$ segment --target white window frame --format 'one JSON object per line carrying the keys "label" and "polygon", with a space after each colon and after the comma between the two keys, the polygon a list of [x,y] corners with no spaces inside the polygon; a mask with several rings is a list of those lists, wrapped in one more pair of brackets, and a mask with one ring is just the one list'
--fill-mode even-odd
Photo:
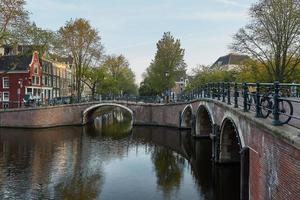
{"label": "white window frame", "polygon": [[[39,74],[39,68],[38,64],[34,64],[34,74]],[[36,72],[35,73],[35,71],[36,71]]]}
{"label": "white window frame", "polygon": [[[9,83],[9,77],[4,77],[2,78],[3,84],[3,89],[9,89],[9,85],[11,85]],[[6,82],[5,80],[8,80],[7,83],[8,83],[8,86],[5,86],[5,82]]]}
{"label": "white window frame", "polygon": [[[9,102],[9,96],[10,98],[9,93],[10,92],[4,91],[3,91],[2,94],[2,101],[5,102]],[[6,100],[5,98],[5,94],[8,94],[8,98]]]}

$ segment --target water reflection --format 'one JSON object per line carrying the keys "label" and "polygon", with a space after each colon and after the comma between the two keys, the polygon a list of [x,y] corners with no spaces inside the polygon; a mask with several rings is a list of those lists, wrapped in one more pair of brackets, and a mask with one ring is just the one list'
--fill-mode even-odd
{"label": "water reflection", "polygon": [[[86,127],[69,127],[37,130],[5,129],[0,129],[0,199],[139,199],[238,199],[238,192],[233,185],[238,182],[238,169],[231,167],[214,167],[210,161],[210,140],[194,141],[187,132],[181,132],[171,129],[148,127],[136,127],[121,137],[113,131],[100,132],[107,129],[104,125],[100,130],[91,125]],[[230,178],[231,184],[226,183]]]}
{"label": "water reflection", "polygon": [[172,151],[173,150],[162,148],[164,147],[155,147],[153,150],[151,157],[152,157],[157,179],[157,186],[163,191],[166,196],[170,196],[170,192],[174,190],[179,190],[182,179],[183,174],[183,170],[185,162],[184,158],[177,154]]}
{"label": "water reflection", "polygon": [[88,129],[85,132],[91,135],[100,135],[104,137],[109,137],[113,139],[120,139],[125,137],[129,135],[131,132],[133,125],[133,121],[131,113],[119,107],[108,106],[104,106],[95,110],[90,117],[91,126],[87,126],[84,128]]}

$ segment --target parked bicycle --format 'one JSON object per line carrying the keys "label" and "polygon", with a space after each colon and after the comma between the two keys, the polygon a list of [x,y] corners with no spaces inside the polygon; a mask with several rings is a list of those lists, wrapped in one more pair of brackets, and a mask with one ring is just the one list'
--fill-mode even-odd
{"label": "parked bicycle", "polygon": [[[292,104],[289,100],[285,99],[281,99],[279,96],[278,103],[279,120],[281,125],[286,124],[291,120],[293,113],[293,108]],[[262,96],[260,101],[261,111],[261,115],[263,118],[267,118],[273,112],[274,108],[274,103],[272,91],[271,89],[267,89],[269,90]]]}

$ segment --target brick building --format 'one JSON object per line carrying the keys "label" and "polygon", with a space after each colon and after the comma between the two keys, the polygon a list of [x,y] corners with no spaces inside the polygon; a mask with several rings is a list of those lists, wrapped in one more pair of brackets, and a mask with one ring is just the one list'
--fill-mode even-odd
{"label": "brick building", "polygon": [[0,107],[4,108],[8,108],[17,107],[21,106],[25,94],[32,94],[33,98],[41,98],[42,92],[42,66],[39,57],[38,52],[34,52],[33,55],[9,55],[0,57],[0,75],[1,79],[0,84]]}

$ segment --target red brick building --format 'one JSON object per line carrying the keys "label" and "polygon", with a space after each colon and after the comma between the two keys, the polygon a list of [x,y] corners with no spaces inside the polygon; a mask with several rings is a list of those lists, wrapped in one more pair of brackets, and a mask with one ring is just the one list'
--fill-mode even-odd
{"label": "red brick building", "polygon": [[24,98],[25,94],[31,94],[35,98],[41,98],[42,92],[42,66],[40,62],[38,52],[34,52],[33,55],[9,55],[0,57],[0,108],[11,108],[21,106]]}

